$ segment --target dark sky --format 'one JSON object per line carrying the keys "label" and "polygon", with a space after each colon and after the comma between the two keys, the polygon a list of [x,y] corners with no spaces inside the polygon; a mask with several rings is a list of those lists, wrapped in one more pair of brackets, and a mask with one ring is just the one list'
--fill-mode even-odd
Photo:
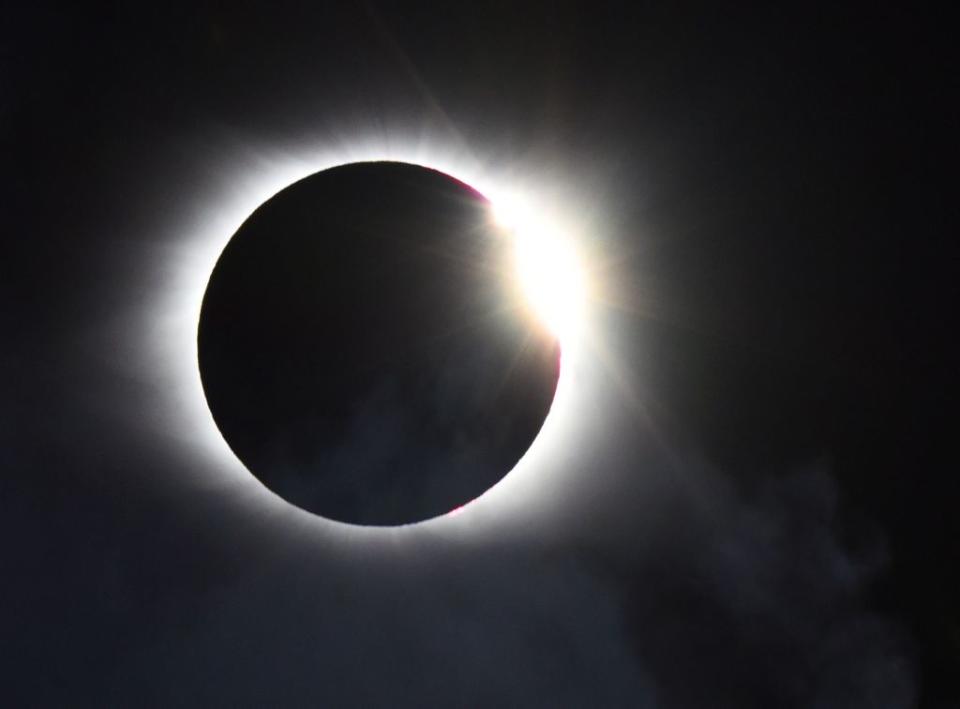
{"label": "dark sky", "polygon": [[[951,321],[955,301],[954,76],[949,23],[918,10],[682,11],[669,4],[624,9],[612,4],[255,4],[249,3],[11,5],[0,28],[0,132],[4,168],[0,430],[0,651],[4,705],[145,705],[805,707],[952,707],[960,703],[960,595],[955,448],[948,423],[957,392]],[[605,357],[588,360],[576,409],[537,470],[521,471],[454,519],[391,531],[345,528],[299,513],[211,452],[193,422],[196,372],[170,378],[183,344],[168,329],[190,309],[179,274],[259,204],[248,196],[285,165],[305,176],[317,155],[365,152],[360,143],[456,154],[539,189],[582,225],[597,295],[590,329]]]}

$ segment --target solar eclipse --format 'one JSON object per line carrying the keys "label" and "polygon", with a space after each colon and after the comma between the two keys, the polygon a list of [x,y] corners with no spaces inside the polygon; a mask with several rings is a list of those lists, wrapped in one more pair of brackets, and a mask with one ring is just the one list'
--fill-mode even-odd
{"label": "solar eclipse", "polygon": [[560,231],[513,207],[497,208],[470,186],[436,170],[406,163],[381,161],[339,165],[300,180],[269,199],[245,221],[219,257],[206,289],[198,329],[198,358],[205,395],[218,428],[238,458],[269,488],[294,504],[331,519],[366,525],[394,525],[420,521],[461,507],[500,480],[523,456],[540,430],[552,404],[559,376],[561,344],[571,342],[580,318],[582,284],[571,247]]}

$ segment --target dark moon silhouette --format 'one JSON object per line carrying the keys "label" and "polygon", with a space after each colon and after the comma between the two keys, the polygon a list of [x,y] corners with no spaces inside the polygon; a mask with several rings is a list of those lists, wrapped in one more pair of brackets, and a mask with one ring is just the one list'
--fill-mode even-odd
{"label": "dark moon silhouette", "polygon": [[509,235],[492,225],[488,202],[472,188],[436,170],[402,163],[373,162],[346,165],[319,172],[286,188],[259,207],[239,229],[218,260],[205,293],[198,331],[199,364],[205,394],[215,421],[233,451],[266,486],[295,505],[328,518],[359,524],[390,525],[414,522],[446,513],[482,494],[514,467],[539,432],[553,399],[559,373],[559,345],[527,311],[513,278]]}

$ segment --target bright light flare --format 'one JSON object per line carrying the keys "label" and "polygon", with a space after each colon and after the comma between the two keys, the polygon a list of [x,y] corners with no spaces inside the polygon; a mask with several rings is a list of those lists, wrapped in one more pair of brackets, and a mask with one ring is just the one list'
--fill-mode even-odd
{"label": "bright light flare", "polygon": [[493,207],[493,218],[499,226],[510,233],[513,243],[516,272],[521,290],[533,312],[564,345],[578,332],[582,321],[585,296],[585,283],[577,253],[571,239],[560,226],[536,212],[513,201],[497,200]]}

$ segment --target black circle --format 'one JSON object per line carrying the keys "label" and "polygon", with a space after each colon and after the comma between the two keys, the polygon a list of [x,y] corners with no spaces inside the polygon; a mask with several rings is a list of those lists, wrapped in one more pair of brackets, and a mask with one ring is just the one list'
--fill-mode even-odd
{"label": "black circle", "polygon": [[218,427],[237,456],[266,486],[295,505],[328,518],[359,524],[392,525],[419,521],[445,513],[484,493],[517,463],[538,433],[552,403],[559,373],[559,344],[526,309],[513,278],[509,235],[494,227],[486,199],[470,187],[438,171],[405,163],[371,162],[345,165],[322,171],[289,186],[260,206],[233,236],[215,266],[204,297],[198,332],[199,365],[205,396]]}

